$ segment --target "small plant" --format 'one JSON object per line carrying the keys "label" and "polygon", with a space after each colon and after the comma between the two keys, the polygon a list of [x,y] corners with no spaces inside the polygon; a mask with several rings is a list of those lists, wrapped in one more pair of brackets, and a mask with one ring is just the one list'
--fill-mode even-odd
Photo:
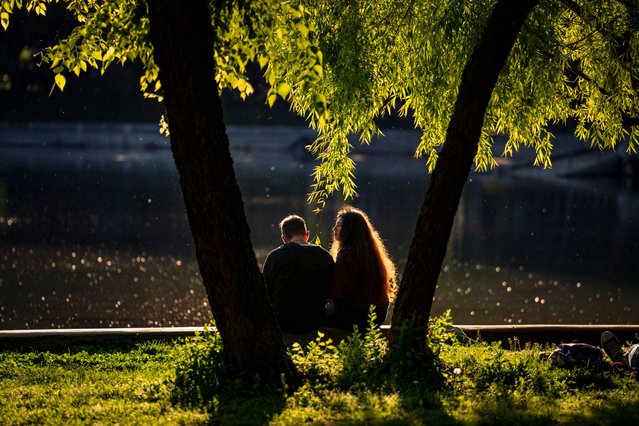
{"label": "small plant", "polygon": [[331,339],[324,339],[324,334],[318,331],[318,337],[304,346],[297,342],[293,343],[289,351],[289,355],[294,365],[303,378],[314,385],[327,386],[334,383],[337,375],[342,369],[342,364],[337,347],[333,345]]}
{"label": "small plant", "polygon": [[356,325],[352,334],[335,346],[331,339],[325,339],[325,335],[319,331],[316,339],[305,345],[294,343],[288,351],[293,363],[305,382],[316,388],[326,388],[335,387],[346,389],[362,387],[370,383],[371,378],[375,376],[374,372],[379,370],[382,366],[387,352],[387,341],[376,323],[377,318],[373,308],[371,309],[368,320],[368,325],[365,332],[361,334]]}
{"label": "small plant", "polygon": [[439,355],[443,345],[457,345],[460,341],[453,330],[453,322],[450,309],[447,309],[441,316],[429,317],[428,332],[426,337],[426,341],[434,355]]}
{"label": "small plant", "polygon": [[372,305],[369,312],[367,328],[363,335],[355,325],[351,336],[341,342],[338,347],[338,353],[342,363],[342,371],[339,379],[339,383],[342,388],[357,388],[369,386],[380,378],[378,373],[383,369],[385,360],[388,350],[387,340],[377,325],[377,317]]}
{"label": "small plant", "polygon": [[219,390],[226,368],[224,362],[223,349],[221,337],[213,323],[204,327],[203,333],[197,333],[195,338],[185,340],[176,355],[176,364],[175,375],[172,381],[172,392],[171,399],[174,404],[187,407],[197,407],[201,406],[209,409],[213,408],[214,397]]}

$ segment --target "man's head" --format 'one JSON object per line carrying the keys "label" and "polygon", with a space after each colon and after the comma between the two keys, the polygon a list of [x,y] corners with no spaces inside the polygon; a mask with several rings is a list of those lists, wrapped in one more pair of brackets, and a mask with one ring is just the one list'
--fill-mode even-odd
{"label": "man's head", "polygon": [[304,243],[307,241],[309,236],[309,232],[306,227],[304,219],[299,216],[295,215],[289,215],[281,221],[279,227],[280,227],[282,242],[287,243],[293,240],[298,240],[302,239]]}

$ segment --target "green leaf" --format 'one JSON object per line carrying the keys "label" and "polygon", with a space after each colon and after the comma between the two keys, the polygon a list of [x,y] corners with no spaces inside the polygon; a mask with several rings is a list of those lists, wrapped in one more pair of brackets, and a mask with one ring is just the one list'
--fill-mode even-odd
{"label": "green leaf", "polygon": [[314,94],[313,97],[313,108],[317,114],[321,116],[325,112],[326,108],[326,98],[324,95],[320,94]]}
{"label": "green leaf", "polygon": [[54,78],[55,83],[59,88],[62,92],[63,91],[66,84],[66,78],[61,74],[56,74]]}
{"label": "green leaf", "polygon": [[236,88],[238,87],[238,81],[239,81],[236,75],[234,74],[228,74],[227,76],[227,80],[231,87],[235,89]]}
{"label": "green leaf", "polygon": [[276,78],[276,74],[275,72],[271,70],[270,72],[267,72],[266,77],[267,83],[272,86],[274,85]]}
{"label": "green leaf", "polygon": [[277,87],[277,93],[284,99],[286,99],[289,93],[290,93],[291,87],[288,83],[284,82]]}
{"label": "green leaf", "polygon": [[114,57],[115,49],[112,45],[107,51],[103,57],[103,61],[106,61],[111,59]]}
{"label": "green leaf", "polygon": [[309,33],[309,28],[301,22],[297,24],[297,28],[299,32],[304,36],[302,37],[307,37]]}
{"label": "green leaf", "polygon": [[6,31],[9,25],[9,15],[7,12],[3,12],[1,13],[0,14],[0,23]]}
{"label": "green leaf", "polygon": [[277,95],[275,94],[270,94],[267,99],[267,104],[268,102],[269,107],[272,107],[275,102],[277,98]]}

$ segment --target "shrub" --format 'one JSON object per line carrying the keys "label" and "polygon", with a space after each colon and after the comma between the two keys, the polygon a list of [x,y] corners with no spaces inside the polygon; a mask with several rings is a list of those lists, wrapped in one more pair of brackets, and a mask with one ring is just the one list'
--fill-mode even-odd
{"label": "shrub", "polygon": [[338,345],[338,356],[342,365],[341,373],[338,379],[338,385],[344,389],[362,389],[366,387],[377,386],[384,370],[386,357],[388,350],[388,342],[376,324],[376,315],[372,306],[369,313],[367,329],[362,334],[355,325],[353,333]]}
{"label": "shrub", "polygon": [[176,364],[175,375],[172,381],[172,389],[171,400],[174,404],[189,407],[204,407],[211,410],[214,401],[214,397],[218,392],[226,374],[226,367],[224,361],[222,338],[212,322],[209,326],[205,326],[203,333],[197,333],[195,338],[183,341],[176,355]]}

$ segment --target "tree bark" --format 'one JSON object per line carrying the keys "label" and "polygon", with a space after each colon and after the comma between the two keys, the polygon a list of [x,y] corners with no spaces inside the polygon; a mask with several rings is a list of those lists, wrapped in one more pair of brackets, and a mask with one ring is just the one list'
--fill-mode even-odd
{"label": "tree bark", "polygon": [[392,343],[396,343],[400,328],[405,321],[413,319],[420,330],[419,336],[424,337],[440,270],[446,251],[454,219],[464,186],[477,151],[486,109],[497,80],[525,20],[539,0],[499,0],[492,11],[480,40],[470,57],[463,72],[459,91],[447,132],[445,142],[434,171],[422,206],[409,252],[406,266],[395,303],[390,336]]}
{"label": "tree bark", "polygon": [[267,375],[276,380],[289,369],[282,337],[254,254],[240,190],[236,180],[214,72],[214,37],[210,12],[206,0],[148,0],[151,39],[155,60],[159,67],[171,137],[171,146],[178,173],[201,275],[218,329],[222,337],[226,359],[241,373]]}

